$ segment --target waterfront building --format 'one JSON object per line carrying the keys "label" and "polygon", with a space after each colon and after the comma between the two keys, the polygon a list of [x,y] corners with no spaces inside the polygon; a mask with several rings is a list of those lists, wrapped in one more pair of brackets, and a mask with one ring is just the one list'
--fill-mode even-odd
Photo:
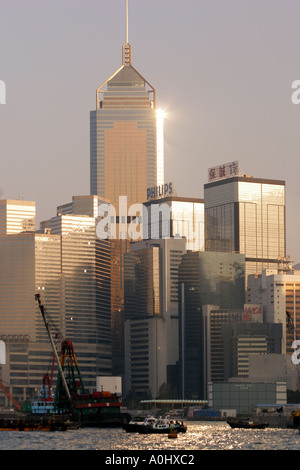
{"label": "waterfront building", "polygon": [[[237,415],[245,415],[256,416],[258,405],[266,404],[262,408],[276,408],[278,409],[287,404],[287,395],[286,382],[267,382],[263,381],[253,383],[244,381],[246,382],[208,383],[209,389],[208,405],[214,409],[230,411],[235,411]],[[267,416],[265,416],[264,421],[268,421]]]}
{"label": "waterfront building", "polygon": [[[5,342],[7,350],[7,362],[2,367],[2,378],[3,382],[17,400],[21,402],[27,399],[32,399],[39,388],[44,374],[51,369],[53,354],[43,319],[35,301],[35,293],[40,292],[49,310],[53,323],[59,328],[64,326],[60,311],[61,251],[60,237],[56,235],[27,232],[27,233],[0,235],[0,339]],[[0,404],[5,405],[5,395],[0,395]]]}
{"label": "waterfront building", "polygon": [[204,399],[206,392],[206,367],[204,361],[204,346],[203,309],[204,305],[217,305],[222,309],[239,310],[243,309],[245,301],[245,280],[244,276],[245,264],[245,255],[234,253],[210,252],[189,252],[183,255],[179,270],[179,288],[178,292],[179,298],[179,364],[181,396],[185,398],[196,399]]}
{"label": "waterfront building", "polygon": [[155,398],[162,384],[167,384],[174,389],[174,371],[179,360],[178,341],[178,269],[182,256],[186,250],[186,242],[184,238],[180,239],[171,238],[131,243],[130,252],[124,255],[124,269],[125,283],[124,300],[125,326],[125,376],[126,392],[132,389],[141,397],[149,392]]}
{"label": "waterfront building", "polygon": [[[86,390],[95,390],[97,376],[110,375],[112,371],[110,294],[110,246],[108,241],[99,239],[96,235],[98,198],[91,196],[75,196],[71,203],[59,207],[56,216],[41,223],[41,229],[35,232],[29,231],[0,235],[0,338],[6,343],[9,360],[2,370],[5,383],[21,401],[32,398],[40,386],[43,376],[51,367],[53,355],[47,332],[35,299],[35,294],[39,293],[50,317],[53,336],[59,335],[58,341],[66,337],[73,342]],[[25,205],[25,216],[28,209]]]}
{"label": "waterfront building", "polygon": [[300,271],[296,271],[264,270],[261,274],[248,276],[248,290],[247,295],[250,303],[262,303],[264,311],[264,321],[274,323],[280,323],[282,326],[282,353],[289,355],[294,352],[292,345],[293,341],[299,339],[300,335]]}
{"label": "waterfront building", "polygon": [[[219,178],[221,166],[218,172],[214,169],[210,169],[209,182],[204,185],[205,217],[205,235],[206,251],[224,251],[244,253],[246,263],[245,273],[246,283],[249,274],[261,273],[263,269],[270,269],[287,268],[286,247],[285,181],[257,178],[243,174],[239,169],[234,176],[224,170]],[[228,165],[224,165],[225,170]]]}
{"label": "waterfront building", "polygon": [[244,322],[227,324],[222,327],[222,334],[224,346],[224,382],[233,377],[249,377],[249,372],[250,356],[257,355],[281,354],[282,332],[282,325],[273,323]]}

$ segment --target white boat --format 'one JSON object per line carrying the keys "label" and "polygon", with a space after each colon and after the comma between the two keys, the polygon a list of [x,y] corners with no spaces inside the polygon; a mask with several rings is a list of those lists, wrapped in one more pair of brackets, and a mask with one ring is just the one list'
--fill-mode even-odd
{"label": "white boat", "polygon": [[172,420],[165,418],[160,418],[154,420],[154,422],[148,424],[148,425],[140,427],[138,430],[139,433],[146,434],[150,433],[154,434],[175,433],[180,433],[180,432],[184,433],[187,431],[187,427],[182,423],[184,422],[179,423],[178,421]]}
{"label": "white boat", "polygon": [[144,426],[148,426],[152,424],[156,419],[155,417],[150,416],[148,417],[135,417],[130,420],[129,423],[124,423],[122,427],[127,432],[139,432],[139,429]]}

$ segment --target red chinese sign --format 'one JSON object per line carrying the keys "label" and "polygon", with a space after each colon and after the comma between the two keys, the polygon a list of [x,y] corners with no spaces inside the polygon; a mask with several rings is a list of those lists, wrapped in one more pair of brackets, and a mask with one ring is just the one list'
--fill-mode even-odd
{"label": "red chinese sign", "polygon": [[210,168],[208,171],[208,178],[209,182],[217,181],[224,178],[228,178],[234,176],[241,176],[242,172],[241,171],[240,166],[238,161],[237,161],[225,164],[215,167]]}

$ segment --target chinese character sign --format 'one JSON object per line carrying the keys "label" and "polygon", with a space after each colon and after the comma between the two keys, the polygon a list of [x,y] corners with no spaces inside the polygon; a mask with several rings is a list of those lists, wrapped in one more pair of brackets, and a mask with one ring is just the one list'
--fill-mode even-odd
{"label": "chinese character sign", "polygon": [[263,322],[263,309],[262,305],[257,304],[245,304],[244,307],[243,321],[247,322]]}
{"label": "chinese character sign", "polygon": [[215,167],[210,168],[208,171],[208,178],[209,182],[217,181],[224,178],[228,178],[234,176],[241,176],[242,172],[238,161],[237,161],[225,164]]}

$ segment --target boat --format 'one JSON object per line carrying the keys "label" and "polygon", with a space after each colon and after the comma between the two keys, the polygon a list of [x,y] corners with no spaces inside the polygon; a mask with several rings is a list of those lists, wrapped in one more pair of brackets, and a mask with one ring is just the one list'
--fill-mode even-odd
{"label": "boat", "polygon": [[[53,403],[53,411],[54,415],[63,419],[63,416],[71,416],[73,422],[79,422],[81,427],[120,427],[124,424],[129,422],[131,418],[130,414],[121,412],[122,404],[122,397],[118,394],[106,391],[87,393],[84,386],[72,341],[68,339],[64,339],[61,344],[60,359],[53,339],[47,312],[41,301],[40,294],[34,296],[38,303],[52,347],[53,353],[53,367],[56,358],[58,371],[55,394],[53,402],[49,398],[48,403],[49,408]],[[40,411],[47,408],[46,399],[39,399]],[[38,406],[31,409],[36,412]]]}
{"label": "boat", "polygon": [[173,428],[172,427],[168,435],[168,438],[177,438],[177,433],[175,429]]}
{"label": "boat", "polygon": [[268,427],[270,423],[265,422],[261,423],[256,423],[247,419],[228,419],[227,422],[230,426],[232,428],[252,429],[264,429]]}
{"label": "boat", "polygon": [[74,423],[71,417],[69,416],[41,415],[29,413],[13,413],[9,415],[7,414],[0,414],[0,431],[66,431],[74,428]]}
{"label": "boat", "polygon": [[31,412],[34,414],[46,415],[47,414],[54,414],[54,395],[52,389],[52,382],[48,374],[46,373],[43,378],[39,393],[38,398],[31,403]]}
{"label": "boat", "polygon": [[155,417],[150,416],[145,418],[146,417],[140,417],[136,416],[138,417],[134,417],[127,423],[123,423],[122,428],[127,432],[138,432],[141,426],[146,426],[151,424],[155,421]]}
{"label": "boat", "polygon": [[153,423],[143,426],[138,429],[138,432],[142,434],[170,434],[171,432],[180,433],[184,433],[187,431],[187,427],[182,423],[177,422],[179,421],[170,420],[166,418],[160,418],[155,419]]}

